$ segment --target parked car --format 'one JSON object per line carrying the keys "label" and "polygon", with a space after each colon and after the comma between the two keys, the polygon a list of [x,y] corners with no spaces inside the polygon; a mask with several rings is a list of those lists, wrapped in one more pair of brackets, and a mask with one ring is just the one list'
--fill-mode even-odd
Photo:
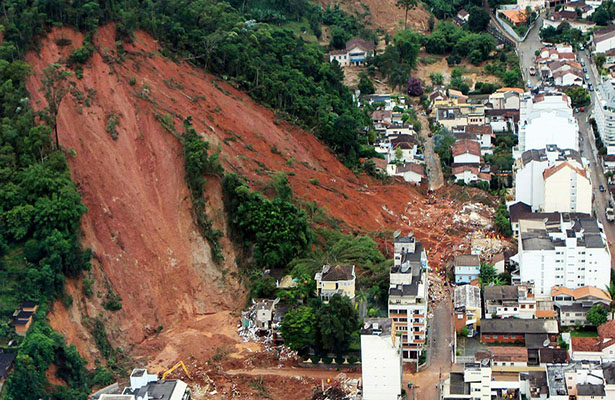
{"label": "parked car", "polygon": [[529,74],[532,76],[536,75],[536,68],[534,66],[530,66],[529,70]]}
{"label": "parked car", "polygon": [[581,59],[580,62],[583,67],[585,67],[585,63],[584,59]]}
{"label": "parked car", "polygon": [[605,192],[605,189],[603,185],[601,185],[603,184],[599,185],[599,188],[600,192]]}
{"label": "parked car", "polygon": [[584,46],[581,44],[579,44],[579,50],[583,51],[584,50]]}
{"label": "parked car", "polygon": [[590,92],[594,90],[593,86],[590,82],[588,85],[588,87]]}
{"label": "parked car", "polygon": [[585,67],[583,67],[583,72],[586,73],[587,73],[587,68]]}
{"label": "parked car", "polygon": [[590,80],[590,78],[588,74],[586,72],[585,76],[585,80],[589,82]]}

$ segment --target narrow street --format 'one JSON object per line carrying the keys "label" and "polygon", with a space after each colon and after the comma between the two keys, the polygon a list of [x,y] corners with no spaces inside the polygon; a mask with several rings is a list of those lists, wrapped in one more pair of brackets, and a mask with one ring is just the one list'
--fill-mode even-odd
{"label": "narrow street", "polygon": [[[422,125],[420,135],[424,140],[424,159],[426,166],[425,170],[428,180],[428,188],[431,190],[436,190],[440,188],[445,184],[439,156],[435,153],[434,144],[434,138],[429,136],[430,129],[429,128],[429,121],[426,116],[417,114],[417,116]],[[418,103],[414,106],[417,107]]]}
{"label": "narrow street", "polygon": [[519,55],[522,72],[522,74],[526,83],[529,78],[533,88],[540,83],[540,78],[538,74],[534,76],[530,76],[529,71],[530,66],[534,65],[535,55],[535,51],[540,49],[542,47],[542,43],[539,34],[544,19],[541,14],[524,41],[517,44],[518,55]]}
{"label": "narrow street", "polygon": [[[414,374],[408,373],[404,374],[403,384],[408,394],[407,400],[435,400],[439,399],[439,389],[438,385],[446,379],[452,367],[452,351],[451,344],[453,340],[453,334],[452,305],[450,301],[446,301],[439,304],[437,308],[433,311],[433,317],[429,323],[429,336],[430,348],[429,365],[422,371]],[[408,389],[408,382],[413,383],[415,389]]]}

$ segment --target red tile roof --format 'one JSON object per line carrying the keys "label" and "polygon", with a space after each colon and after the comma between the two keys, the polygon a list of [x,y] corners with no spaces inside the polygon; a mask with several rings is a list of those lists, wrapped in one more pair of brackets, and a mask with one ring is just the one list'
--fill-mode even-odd
{"label": "red tile roof", "polygon": [[480,156],[480,145],[477,141],[465,139],[457,140],[453,148],[453,156],[456,156],[464,154],[470,154]]}
{"label": "red tile roof", "polygon": [[615,338],[615,320],[613,320],[605,323],[601,325],[597,328],[599,336],[606,338]]}
{"label": "red tile roof", "polygon": [[565,167],[571,168],[573,170],[578,174],[588,179],[587,172],[585,169],[581,169],[576,167],[572,165],[569,162],[565,161],[567,162],[562,162],[561,164],[551,167],[547,169],[543,172],[543,178],[546,179],[561,170]]}

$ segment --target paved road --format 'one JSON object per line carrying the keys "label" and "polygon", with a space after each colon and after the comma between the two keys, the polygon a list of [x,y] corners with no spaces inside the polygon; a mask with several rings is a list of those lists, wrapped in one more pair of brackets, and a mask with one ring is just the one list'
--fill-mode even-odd
{"label": "paved road", "polygon": [[439,399],[439,390],[438,385],[441,378],[442,383],[447,377],[452,367],[451,352],[451,345],[453,338],[452,302],[446,301],[439,304],[437,308],[433,311],[434,316],[429,322],[429,333],[430,349],[431,353],[429,366],[424,370],[420,372],[412,374],[408,373],[404,373],[404,387],[408,390],[407,382],[412,382],[416,385],[416,389],[408,391],[408,400],[435,400]]}
{"label": "paved road", "polygon": [[530,66],[534,65],[535,51],[541,48],[542,46],[541,40],[539,34],[540,29],[543,23],[543,16],[539,16],[539,17],[524,41],[518,43],[517,47],[523,76],[525,81],[529,78],[533,87],[539,83],[539,76],[529,76],[529,70]]}
{"label": "paved road", "polygon": [[[428,181],[428,186],[430,190],[437,190],[445,184],[439,156],[435,153],[434,144],[434,138],[428,136],[430,131],[429,126],[429,121],[426,116],[418,114],[418,118],[422,125],[420,135],[424,140],[424,153],[426,168],[426,173]],[[419,110],[418,103],[415,105],[415,109]]]}
{"label": "paved road", "polygon": [[[596,215],[602,223],[609,243],[609,247],[611,254],[611,267],[615,269],[615,259],[613,256],[615,253],[615,224],[611,223],[606,220],[605,211],[610,198],[609,191],[599,192],[599,186],[602,185],[607,188],[607,183],[603,168],[599,160],[594,135],[588,120],[591,114],[591,110],[598,102],[596,91],[590,92],[591,96],[592,104],[589,110],[577,114],[579,126],[581,144],[580,148],[582,156],[588,159],[590,164],[592,183],[592,189],[594,197],[594,208]],[[579,51],[577,54],[579,58],[584,60],[590,79],[594,88],[598,88],[599,81],[596,70],[591,64],[591,60],[586,51]]]}

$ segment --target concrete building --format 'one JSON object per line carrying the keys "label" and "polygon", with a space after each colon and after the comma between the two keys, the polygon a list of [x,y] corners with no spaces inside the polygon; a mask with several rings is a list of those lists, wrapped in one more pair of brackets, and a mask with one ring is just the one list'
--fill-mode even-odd
{"label": "concrete building", "polygon": [[585,169],[579,152],[571,149],[560,149],[554,145],[549,145],[542,149],[525,151],[515,162],[514,166],[515,186],[515,201],[524,203],[530,206],[533,212],[578,212],[590,214],[592,210],[592,193],[589,172]]}
{"label": "concrete building", "polygon": [[605,81],[599,86],[599,90],[595,92],[598,100],[596,105],[593,108],[593,116],[595,119],[599,135],[607,150],[607,155],[615,155],[615,79]]}
{"label": "concrete building", "polygon": [[470,285],[462,285],[455,288],[453,301],[454,305],[454,319],[455,329],[457,333],[461,333],[464,327],[467,328],[468,336],[474,336],[475,333],[480,324],[482,314],[480,289],[478,286]]}
{"label": "concrete building", "polygon": [[615,48],[615,27],[611,26],[607,26],[607,27],[595,30],[592,35],[593,45],[593,49],[595,53],[605,53],[610,50]]}
{"label": "concrete building", "polygon": [[531,319],[525,320],[512,318],[506,319],[483,319],[481,322],[481,342],[486,343],[525,343],[527,348],[532,348],[526,344],[535,340],[535,337],[539,337],[540,345],[546,341],[557,343],[558,327],[557,321],[550,319]]}
{"label": "concrete building", "polygon": [[390,271],[390,283],[388,303],[388,316],[392,319],[395,330],[400,333],[402,342],[402,357],[405,362],[417,363],[425,345],[428,299],[427,260],[426,253],[421,244],[411,235],[398,237],[394,240],[394,264]]}
{"label": "concrete building", "polygon": [[451,372],[449,378],[444,381],[441,393],[442,400],[458,400],[462,399],[475,400],[492,400],[491,394],[492,370],[489,364],[483,366],[479,364],[467,364],[463,372]]}
{"label": "concrete building", "polygon": [[563,286],[574,289],[583,286],[599,286],[610,281],[611,272],[610,267],[610,255],[603,229],[599,221],[591,218],[570,218],[567,222],[563,218],[557,223],[551,223],[547,224],[548,220],[519,220],[518,252],[517,259],[519,264],[521,281],[534,284],[535,296],[550,296],[552,286]]}
{"label": "concrete building", "polygon": [[489,95],[488,101],[491,105],[492,109],[505,110],[520,110],[520,97],[524,92],[524,90],[519,88],[511,88],[505,87],[497,90],[493,94]]}
{"label": "concrete building", "polygon": [[519,158],[524,151],[531,150],[540,150],[545,148],[549,145],[554,145],[562,149],[570,149],[578,151],[579,147],[578,123],[573,113],[568,96],[558,93],[556,94],[542,94],[534,96],[525,93],[521,99],[519,130],[519,140],[518,149],[512,153],[515,158]]}
{"label": "concrete building", "polygon": [[322,267],[322,271],[315,274],[316,288],[316,293],[326,304],[332,296],[336,294],[340,294],[349,297],[352,302],[354,302],[355,296],[355,286],[356,278],[354,266],[346,266],[338,265],[332,266],[326,265]]}
{"label": "concrete building", "polygon": [[386,171],[389,176],[399,176],[403,178],[405,182],[416,184],[420,184],[423,179],[425,179],[425,171],[424,164],[420,164],[412,162],[407,162],[403,164],[387,164]]}
{"label": "concrete building", "polygon": [[480,271],[480,261],[479,256],[475,255],[467,254],[455,256],[454,261],[455,284],[464,284],[469,283],[473,280],[478,278]]}
{"label": "concrete building", "polygon": [[598,400],[606,399],[605,382],[603,371],[601,366],[596,364],[572,362],[568,364],[547,366],[547,382],[549,390],[549,399],[554,400],[562,400],[579,399],[587,400],[591,399]]}
{"label": "concrete building", "polygon": [[363,400],[397,400],[401,398],[401,394],[403,373],[400,337],[396,335],[391,319],[383,318],[365,318],[361,332],[361,358],[363,389]]}

